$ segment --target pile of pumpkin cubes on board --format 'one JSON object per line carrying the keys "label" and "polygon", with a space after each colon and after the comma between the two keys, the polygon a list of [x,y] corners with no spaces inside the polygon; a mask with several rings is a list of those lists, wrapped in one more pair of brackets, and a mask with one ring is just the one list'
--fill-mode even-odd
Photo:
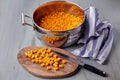
{"label": "pile of pumpkin cubes on board", "polygon": [[47,71],[52,70],[57,71],[62,68],[64,68],[64,66],[67,62],[67,61],[61,58],[52,51],[51,48],[50,48],[42,47],[44,48],[36,49],[25,52],[25,56],[31,59],[31,62],[34,63],[40,64],[41,67],[46,67],[46,69]]}

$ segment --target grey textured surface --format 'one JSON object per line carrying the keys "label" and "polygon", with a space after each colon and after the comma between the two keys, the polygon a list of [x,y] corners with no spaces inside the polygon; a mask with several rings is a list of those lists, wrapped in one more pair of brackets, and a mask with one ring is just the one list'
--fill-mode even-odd
{"label": "grey textured surface", "polygon": [[[21,66],[18,62],[17,59],[17,54],[20,49],[26,46],[33,45],[42,45],[41,43],[37,44],[37,42],[36,38],[32,38],[31,35],[35,35],[34,34],[33,30],[29,27],[22,27],[21,22],[21,12],[25,12],[24,13],[29,15],[32,16],[32,13],[36,7],[37,8],[40,4],[51,0],[0,0],[0,80],[50,80],[36,77],[32,75],[25,70]],[[97,63],[93,61],[85,59],[82,60],[85,62],[91,64],[105,71],[109,74],[109,77],[105,78],[102,77],[94,74],[86,70],[82,69],[76,74],[72,76],[67,78],[59,79],[58,80],[100,80],[120,80],[120,48],[119,50],[120,44],[120,4],[120,0],[68,0],[66,1],[71,1],[78,4],[84,8],[82,9],[86,9],[90,4],[98,8],[99,10],[100,16],[103,20],[105,19],[109,20],[115,29],[115,36],[113,46],[109,60],[107,64],[105,65],[100,65]]]}

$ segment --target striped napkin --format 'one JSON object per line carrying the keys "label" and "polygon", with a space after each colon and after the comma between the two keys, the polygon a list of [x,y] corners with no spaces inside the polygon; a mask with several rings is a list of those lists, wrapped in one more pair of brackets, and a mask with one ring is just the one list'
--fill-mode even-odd
{"label": "striped napkin", "polygon": [[112,49],[113,37],[113,29],[111,24],[107,21],[100,21],[98,11],[95,7],[91,6],[86,10],[85,14],[86,12],[86,19],[83,25],[81,26],[84,28],[83,35],[78,41],[77,44],[83,44],[82,46],[77,48],[72,51],[73,54],[79,57],[84,57],[91,58],[98,62],[100,64],[104,64],[104,63],[107,59],[110,53],[111,47]]}

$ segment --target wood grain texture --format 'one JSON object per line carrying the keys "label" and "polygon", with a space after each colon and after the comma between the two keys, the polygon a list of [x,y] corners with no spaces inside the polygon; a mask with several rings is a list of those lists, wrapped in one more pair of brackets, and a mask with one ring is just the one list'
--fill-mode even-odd
{"label": "wood grain texture", "polygon": [[[25,52],[36,49],[39,49],[43,47],[30,46],[28,47],[26,47],[20,50],[17,56],[19,63],[28,71],[32,74],[39,77],[48,78],[53,78],[51,79],[56,78],[61,78],[70,76],[76,73],[80,68],[80,66],[79,65],[68,60],[66,60],[67,62],[68,63],[64,64],[64,68],[57,71],[52,70],[48,71],[47,71],[45,67],[41,67],[40,64],[38,64],[32,63],[30,58],[25,57]],[[70,53],[62,49],[58,48],[56,48],[52,47],[53,50],[60,52],[63,54],[65,54],[69,56],[74,57],[74,56],[70,54]]]}

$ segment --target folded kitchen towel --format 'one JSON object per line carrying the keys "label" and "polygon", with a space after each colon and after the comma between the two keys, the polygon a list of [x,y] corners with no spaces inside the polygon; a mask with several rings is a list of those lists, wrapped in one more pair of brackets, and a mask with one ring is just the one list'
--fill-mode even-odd
{"label": "folded kitchen towel", "polygon": [[86,57],[91,58],[97,61],[99,64],[103,64],[107,59],[110,53],[112,47],[113,39],[113,30],[112,25],[108,22],[110,21],[100,21],[98,11],[95,7],[91,6],[85,11],[86,15],[86,19],[83,25],[82,25],[84,29],[83,28],[84,32],[83,30],[83,36],[78,40],[77,44],[81,44],[82,42],[83,46],[79,47],[71,52],[73,53],[73,54],[79,57]]}

